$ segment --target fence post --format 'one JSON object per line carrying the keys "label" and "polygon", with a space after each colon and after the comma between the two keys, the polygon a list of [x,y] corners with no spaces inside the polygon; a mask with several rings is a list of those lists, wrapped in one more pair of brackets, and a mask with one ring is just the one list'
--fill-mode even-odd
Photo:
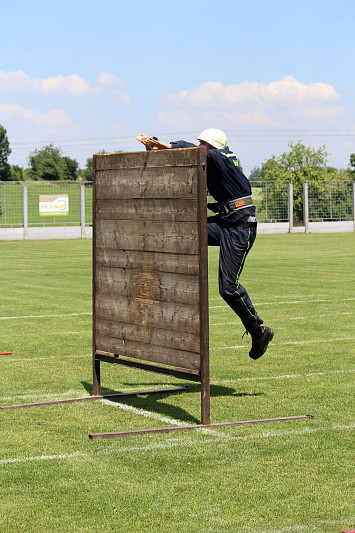
{"label": "fence post", "polygon": [[353,181],[352,184],[352,200],[353,216],[353,220],[354,224],[353,225],[353,231],[355,231],[355,181]]}
{"label": "fence post", "polygon": [[303,214],[305,230],[306,233],[309,233],[309,216],[308,195],[308,182],[306,181],[303,185]]}
{"label": "fence post", "polygon": [[28,192],[27,188],[27,184],[28,183],[24,182],[22,188],[23,196],[22,194],[23,206],[23,239],[26,240],[28,239],[28,197],[27,192]]}
{"label": "fence post", "polygon": [[85,238],[86,237],[85,230],[85,188],[84,183],[80,183],[80,216],[81,234],[81,238]]}
{"label": "fence post", "polygon": [[289,233],[293,233],[293,184],[289,181],[288,188],[288,209],[289,227]]}

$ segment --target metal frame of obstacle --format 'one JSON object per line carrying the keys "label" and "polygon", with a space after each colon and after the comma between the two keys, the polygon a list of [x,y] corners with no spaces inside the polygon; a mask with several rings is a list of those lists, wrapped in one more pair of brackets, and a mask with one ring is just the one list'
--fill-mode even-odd
{"label": "metal frame of obstacle", "polygon": [[[94,157],[94,164],[93,287],[94,291],[93,352],[93,396],[56,400],[0,407],[0,409],[11,409],[144,395],[187,392],[188,386],[166,389],[101,395],[100,365],[104,362],[149,371],[201,383],[201,424],[184,426],[89,434],[92,441],[137,435],[154,434],[202,428],[288,421],[313,418],[312,415],[293,416],[210,424],[209,334],[207,270],[208,266],[207,243],[206,153],[204,148],[100,155]],[[173,321],[174,315],[181,315],[173,330],[157,334],[152,323],[146,328],[142,316],[152,311],[153,320],[157,305],[166,327],[167,317]],[[184,276],[188,276],[193,288],[187,299]],[[170,243],[164,256],[164,240]],[[140,338],[139,343],[132,338],[134,331]],[[174,347],[168,344],[176,336]],[[146,341],[148,337],[153,340],[153,346]],[[148,256],[153,260],[149,266]],[[174,284],[177,292],[171,291]],[[135,243],[130,242],[133,235]],[[163,338],[157,343],[157,337]]]}
{"label": "metal frame of obstacle", "polygon": [[[141,369],[201,383],[201,416],[203,423],[208,424],[210,419],[210,411],[208,347],[207,227],[197,227],[206,212],[206,195],[199,191],[200,186],[206,187],[205,168],[205,152],[194,149],[194,156],[187,150],[178,159],[178,164],[174,165],[174,156],[167,165],[162,154],[144,152],[94,156],[95,177],[94,182],[93,269],[94,304],[93,309],[93,395],[89,396],[4,406],[0,409],[16,409],[50,405],[158,394],[188,392],[188,386],[124,393],[101,395],[100,362],[106,362]],[[193,310],[199,317],[192,316],[190,304],[190,315],[185,321],[185,329],[190,330],[189,320],[193,320],[198,339],[186,330],[187,343],[194,346],[192,352],[165,347],[166,351],[170,351],[170,360],[164,357],[161,365],[134,359],[134,352],[127,355],[133,355],[133,359],[128,359],[108,349],[100,334],[104,330],[108,341],[121,337],[121,352],[125,341],[123,335],[131,326],[142,329],[143,324],[115,321],[112,316],[115,306],[111,307],[111,316],[107,316],[106,301],[102,307],[104,316],[100,316],[97,303],[99,296],[108,301],[112,293],[112,288],[105,292],[102,286],[110,283],[107,277],[114,276],[117,285],[128,285],[114,274],[125,272],[128,267],[116,263],[127,257],[127,250],[117,247],[107,247],[107,240],[114,235],[113,225],[120,226],[115,238],[118,238],[123,226],[129,222],[128,242],[131,235],[136,232],[136,218],[141,214],[141,241],[147,241],[145,226],[147,217],[155,217],[160,212],[157,229],[166,227],[172,247],[180,245],[180,253],[175,256],[170,248],[167,255],[176,259],[167,270],[171,275],[180,274],[194,280],[199,299]],[[139,255],[143,250],[133,249],[129,259],[133,264],[133,280],[131,284],[136,290],[130,301],[144,305],[152,299],[143,297],[148,290],[147,283],[153,282],[157,291],[157,281],[146,275],[145,261],[149,258]],[[164,256],[161,251],[160,234],[152,235],[154,247],[145,251],[153,257],[155,263],[164,263]],[[195,233],[186,239],[187,245],[181,244],[183,233],[179,225],[184,225],[187,218],[189,230],[195,224]],[[181,282],[179,298],[189,299],[191,295]],[[158,183],[149,191],[152,173],[161,174]],[[127,183],[121,187],[117,175],[120,170],[123,183],[128,179]],[[174,272],[183,258],[183,272]],[[167,310],[172,316],[174,311],[182,312],[180,303],[174,310]],[[122,310],[128,302],[127,298],[120,301]],[[111,337],[106,332],[116,328]],[[180,360],[185,361],[180,367],[175,364]],[[196,177],[197,170],[202,173],[202,177]],[[132,182],[134,194],[129,193]],[[198,198],[203,198],[202,204],[197,203]],[[162,191],[166,189],[169,183],[164,199]],[[110,186],[117,190],[116,197]],[[176,329],[168,334],[178,334]],[[148,359],[142,353],[140,359]],[[117,290],[113,297],[120,296]],[[105,242],[98,243],[100,237]],[[164,364],[174,362],[174,366]],[[126,219],[122,215],[126,210]],[[199,263],[205,266],[199,269]],[[146,180],[146,187],[141,186]],[[140,316],[136,311],[135,318]],[[180,320],[176,325],[181,326]]]}
{"label": "metal frame of obstacle", "polygon": [[93,394],[101,394],[100,366],[102,362],[125,366],[201,383],[201,419],[203,424],[210,424],[209,338],[208,323],[207,235],[206,154],[204,149],[187,149],[94,156],[93,290],[94,300],[93,335]]}
{"label": "metal frame of obstacle", "polygon": [[[155,434],[203,428],[289,421],[303,419],[311,419],[314,415],[304,415],[210,424],[209,334],[208,307],[208,281],[207,277],[208,253],[206,178],[206,153],[204,148],[179,150],[168,150],[160,152],[142,152],[126,155],[95,156],[94,215],[94,343],[93,372],[94,394],[100,394],[100,363],[105,362],[159,373],[201,383],[201,424],[184,426],[88,434],[92,440],[100,440],[150,434]],[[101,249],[105,247],[105,232],[119,231],[120,224],[102,224],[102,220],[106,220],[118,211],[113,206],[115,193],[123,194],[125,198],[119,198],[119,205],[124,205],[129,214],[134,204],[134,216],[144,217],[144,231],[152,237],[153,247],[148,240],[143,239],[144,253],[162,253],[164,246],[164,233],[158,245],[156,238],[157,225],[152,230],[149,226],[150,222],[154,226],[156,220],[152,215],[152,210],[156,215],[162,198],[155,186],[151,187],[157,177],[164,194],[163,202],[180,201],[180,207],[173,214],[167,215],[166,211],[157,216],[164,221],[166,215],[170,224],[177,226],[179,221],[189,215],[181,205],[181,200],[193,205],[195,216],[192,229],[197,239],[197,248],[189,251],[191,258],[198,259],[198,270],[195,281],[199,293],[194,314],[199,318],[196,339],[198,347],[199,369],[189,365],[189,358],[184,358],[184,364],[177,367],[175,357],[170,361],[164,357],[160,360],[156,353],[145,362],[144,352],[138,350],[138,359],[134,347],[131,353],[123,334],[124,326],[113,327],[105,330],[118,337],[113,343],[112,338],[103,340],[104,349],[100,346],[101,340],[96,327],[105,311],[100,308],[100,289],[107,290],[107,285],[97,282],[98,277],[107,282],[109,276],[101,273],[97,267],[97,256],[100,256],[100,264],[109,267],[110,261],[108,250],[104,260],[102,251],[97,250],[97,240],[99,235]],[[142,276],[144,272],[142,257],[135,261],[134,256],[137,252],[136,246],[124,239],[118,239],[118,246],[124,256],[129,248],[134,254],[124,264],[129,265]],[[148,295],[144,284],[138,275],[129,277],[130,281],[135,284],[134,293],[135,301]],[[134,197],[122,186],[127,183],[127,172],[134,181],[138,174],[142,182],[140,188],[143,193],[137,198],[137,185],[133,183]],[[171,187],[174,182],[176,186],[174,171],[178,174],[183,190],[189,195],[185,198],[181,190]],[[114,179],[116,187],[108,187],[108,192],[103,193],[105,180]],[[168,239],[183,239],[183,232],[178,230],[173,237],[169,232]],[[138,315],[129,315],[136,322],[144,322],[143,317]],[[142,231],[139,223],[134,238]],[[110,248],[113,241],[111,236],[106,243]],[[120,187],[118,173],[124,178]],[[162,292],[157,290],[155,295],[158,299]],[[147,312],[147,307],[141,306],[142,313]],[[192,359],[196,362],[196,353],[191,353]],[[156,277],[150,272],[153,285]],[[149,208],[145,209],[144,203],[149,202]],[[107,207],[111,214],[103,213]],[[121,249],[124,241],[125,249]],[[174,332],[178,337],[178,329]],[[105,205],[105,199],[110,200]],[[127,284],[123,290],[127,291]]]}

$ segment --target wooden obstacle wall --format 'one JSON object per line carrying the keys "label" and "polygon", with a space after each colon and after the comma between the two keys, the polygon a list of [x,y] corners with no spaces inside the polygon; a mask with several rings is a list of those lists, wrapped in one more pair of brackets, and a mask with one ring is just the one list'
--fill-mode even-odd
{"label": "wooden obstacle wall", "polygon": [[98,155],[94,156],[94,220],[93,243],[94,274],[93,278],[94,310],[93,334],[94,350],[94,394],[100,394],[100,362],[110,362],[159,372],[202,383],[202,423],[209,423],[208,300],[207,265],[206,176],[206,155],[203,148]]}

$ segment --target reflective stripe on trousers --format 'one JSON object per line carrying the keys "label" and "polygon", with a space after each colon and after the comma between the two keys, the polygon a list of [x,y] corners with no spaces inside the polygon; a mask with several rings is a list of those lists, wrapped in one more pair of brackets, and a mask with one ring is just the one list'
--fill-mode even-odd
{"label": "reflective stripe on trousers", "polygon": [[258,331],[259,326],[264,322],[258,315],[249,297],[245,288],[240,284],[239,279],[247,256],[253,244],[256,237],[256,225],[252,226],[245,224],[231,226],[223,224],[223,220],[217,216],[212,217],[208,217],[208,246],[220,246],[219,267],[219,291],[221,296],[237,315],[238,315],[247,331],[252,334]]}

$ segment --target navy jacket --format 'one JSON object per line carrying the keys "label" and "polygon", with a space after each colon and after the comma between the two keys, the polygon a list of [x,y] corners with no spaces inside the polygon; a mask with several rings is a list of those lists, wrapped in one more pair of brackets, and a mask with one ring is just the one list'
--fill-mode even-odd
{"label": "navy jacket", "polygon": [[[237,156],[226,147],[225,149],[207,149],[207,186],[209,192],[217,202],[224,202],[251,195],[251,189],[249,181],[238,166]],[[247,215],[255,215],[255,207],[251,206],[244,209],[232,212],[228,215],[223,215],[223,217],[238,219]],[[172,148],[180,148],[197,147],[194,144],[180,140],[171,142]]]}

